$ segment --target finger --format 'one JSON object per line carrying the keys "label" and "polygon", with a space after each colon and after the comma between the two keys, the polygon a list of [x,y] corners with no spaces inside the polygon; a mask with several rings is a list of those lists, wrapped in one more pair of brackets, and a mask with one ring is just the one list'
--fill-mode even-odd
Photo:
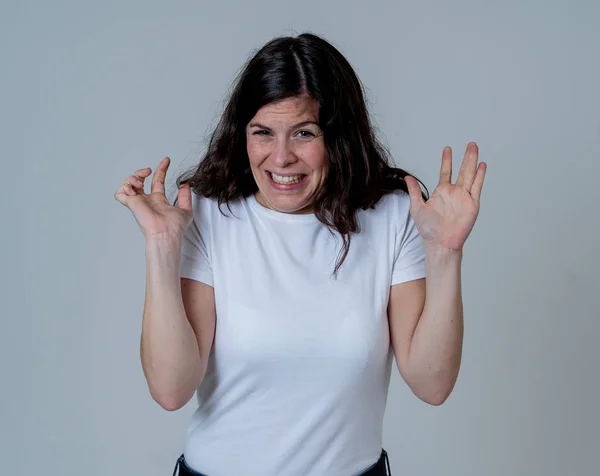
{"label": "finger", "polygon": [[170,163],[170,159],[166,156],[160,163],[156,169],[152,180],[151,189],[151,193],[158,193],[165,194],[165,188],[164,186],[166,175],[167,170]]}
{"label": "finger", "polygon": [[457,179],[456,184],[470,191],[475,177],[477,167],[478,155],[478,147],[476,143],[472,142],[467,145],[467,146],[462,164],[461,165]]}
{"label": "finger", "polygon": [[114,196],[114,198],[122,204],[127,206],[127,204],[129,196],[131,196],[136,195],[136,194],[132,187],[128,184],[123,184],[117,191]]}
{"label": "finger", "polygon": [[190,185],[187,183],[180,186],[178,192],[178,208],[186,210],[192,211],[192,203],[191,190]]}
{"label": "finger", "polygon": [[141,184],[142,193],[144,190],[145,179],[152,173],[152,169],[148,167],[142,169],[138,169],[134,174],[134,176],[141,180]]}
{"label": "finger", "polygon": [[128,183],[125,183],[124,186],[124,192],[129,196],[134,196],[138,194],[138,192],[135,187]]}
{"label": "finger", "polygon": [[146,168],[135,170],[137,171],[133,174],[135,175],[141,179],[145,179],[146,178],[152,173],[152,169],[150,167],[146,167]]}
{"label": "finger", "polygon": [[445,183],[451,183],[452,173],[452,151],[451,147],[447,146],[443,149],[442,157],[442,161],[440,171],[440,177],[439,182],[440,184]]}
{"label": "finger", "polygon": [[142,192],[143,192],[144,186],[144,180],[140,178],[136,175],[131,175],[125,180],[124,184],[127,183]]}
{"label": "finger", "polygon": [[422,195],[422,192],[417,180],[413,176],[407,175],[405,179],[409,194],[410,197],[411,207],[414,211],[418,211],[423,203],[424,203]]}
{"label": "finger", "polygon": [[473,184],[471,188],[471,195],[476,201],[480,201],[481,192],[483,185],[487,169],[487,165],[485,162],[481,162],[478,167],[476,175]]}

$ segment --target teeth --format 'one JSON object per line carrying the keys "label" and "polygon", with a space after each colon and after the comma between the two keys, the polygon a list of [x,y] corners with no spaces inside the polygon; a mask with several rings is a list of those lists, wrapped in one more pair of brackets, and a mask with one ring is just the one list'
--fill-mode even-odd
{"label": "teeth", "polygon": [[303,179],[304,175],[285,176],[281,176],[274,174],[276,173],[271,173],[271,176],[276,183],[285,184],[292,184],[300,182]]}

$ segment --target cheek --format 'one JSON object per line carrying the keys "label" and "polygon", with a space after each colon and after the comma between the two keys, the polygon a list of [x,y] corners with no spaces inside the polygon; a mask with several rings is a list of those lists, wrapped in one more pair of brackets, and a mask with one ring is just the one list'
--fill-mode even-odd
{"label": "cheek", "polygon": [[308,153],[305,156],[305,162],[310,166],[312,170],[316,173],[325,174],[327,166],[326,153],[325,147],[321,145],[315,145],[315,147],[310,150],[305,151]]}
{"label": "cheek", "polygon": [[251,166],[257,166],[261,163],[265,156],[264,149],[260,144],[258,144],[254,141],[249,141],[247,144],[247,152]]}

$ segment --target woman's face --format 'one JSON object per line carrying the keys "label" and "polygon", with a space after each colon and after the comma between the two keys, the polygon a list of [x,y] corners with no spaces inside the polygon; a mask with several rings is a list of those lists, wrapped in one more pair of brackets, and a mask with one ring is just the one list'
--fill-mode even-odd
{"label": "woman's face", "polygon": [[256,198],[264,206],[285,213],[308,213],[312,211],[313,197],[323,182],[326,175],[326,149],[322,132],[318,124],[318,101],[308,96],[299,96],[274,102],[262,107],[250,121],[246,128],[247,148],[251,170],[258,187]]}

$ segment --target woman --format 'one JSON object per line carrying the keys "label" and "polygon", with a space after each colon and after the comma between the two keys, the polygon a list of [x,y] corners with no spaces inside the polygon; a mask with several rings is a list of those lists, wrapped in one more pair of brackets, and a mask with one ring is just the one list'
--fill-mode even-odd
{"label": "woman", "polygon": [[333,46],[315,35],[271,40],[251,59],[241,73],[203,159],[189,177],[180,178],[176,205],[170,206],[163,190],[169,159],[164,159],[153,174],[151,194],[144,193],[144,181],[152,172],[142,168],[126,179],[114,197],[131,210],[146,238],[147,279],[140,355],[151,395],[166,410],[180,409],[196,392],[198,404],[188,430],[184,451],[176,465],[182,475],[268,475],[337,476],[389,474],[387,456],[382,447],[382,427],[393,354],[400,374],[418,398],[435,406],[445,401],[455,385],[461,358],[463,328],[461,277],[462,248],[476,220],[486,167],[478,161],[477,145],[469,143],[456,183],[451,183],[451,149],[443,150],[439,184],[429,200],[414,177],[391,165],[370,124],[361,85],[349,63]]}

